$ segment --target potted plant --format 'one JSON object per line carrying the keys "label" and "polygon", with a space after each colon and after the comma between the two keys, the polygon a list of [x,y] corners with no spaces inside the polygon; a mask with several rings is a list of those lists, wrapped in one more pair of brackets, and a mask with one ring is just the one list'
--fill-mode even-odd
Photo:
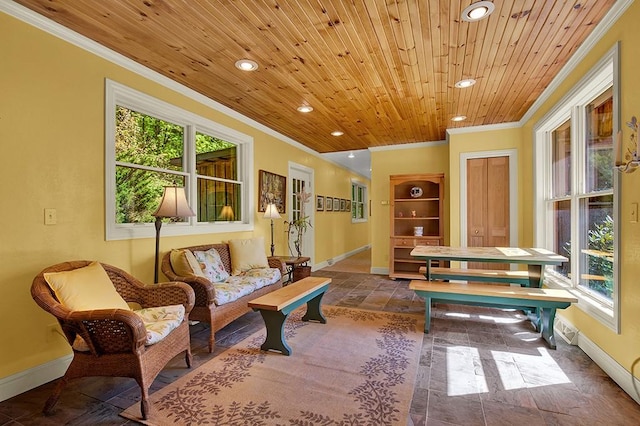
{"label": "potted plant", "polygon": [[[307,230],[312,226],[309,217],[305,213],[305,204],[309,201],[311,194],[306,192],[304,190],[294,194],[298,199],[300,203],[300,210],[297,218],[291,221],[285,221],[287,236],[287,242],[291,256],[302,257],[303,243],[303,237]],[[294,268],[293,273],[293,281],[309,276],[311,271],[311,266],[304,264]]]}
{"label": "potted plant", "polygon": [[[294,194],[300,200],[300,211],[298,217],[291,221],[285,221],[289,250],[292,256],[302,257],[302,246],[304,234],[311,225],[309,218],[305,213],[305,204],[309,201],[311,194],[306,192],[304,190]],[[293,243],[295,253],[290,244]]]}

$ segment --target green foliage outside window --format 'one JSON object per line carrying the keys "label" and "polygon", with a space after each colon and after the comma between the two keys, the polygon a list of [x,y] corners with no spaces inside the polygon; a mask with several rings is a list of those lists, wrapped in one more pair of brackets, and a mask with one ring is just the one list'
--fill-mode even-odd
{"label": "green foliage outside window", "polygon": [[[184,172],[183,158],[185,150],[185,126],[178,125],[119,106],[116,106],[116,138],[115,142],[116,160],[120,164],[116,166],[116,223],[152,223],[155,219],[152,215],[156,209],[163,193],[163,187],[171,185],[186,186],[183,175],[170,173],[174,171]],[[226,149],[235,145],[214,137],[198,133],[196,137],[196,154],[211,152]]]}
{"label": "green foliage outside window", "polygon": [[[588,275],[592,277],[600,277],[603,279],[595,279],[591,278],[583,280],[587,288],[610,299],[612,298],[613,290],[613,263],[611,259],[613,256],[614,232],[614,222],[611,216],[607,215],[602,222],[594,224],[593,228],[588,230],[588,249],[599,252],[610,254],[610,256],[596,256],[586,255],[587,263]],[[567,257],[571,258],[571,242],[565,242],[564,249]]]}

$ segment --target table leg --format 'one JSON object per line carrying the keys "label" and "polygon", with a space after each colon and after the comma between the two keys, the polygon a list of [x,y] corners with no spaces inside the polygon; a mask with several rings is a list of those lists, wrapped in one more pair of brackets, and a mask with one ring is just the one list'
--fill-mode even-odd
{"label": "table leg", "polygon": [[543,283],[543,278],[542,271],[543,265],[535,264],[528,264],[529,282],[529,287],[534,288],[541,288]]}
{"label": "table leg", "polygon": [[427,258],[426,263],[426,270],[425,277],[429,282],[431,279],[431,259],[429,258]]}
{"label": "table leg", "polygon": [[265,342],[261,345],[261,349],[265,351],[271,349],[280,351],[283,354],[289,356],[292,352],[290,346],[286,343],[284,333],[284,324],[289,314],[284,314],[280,311],[275,311],[259,309],[265,323],[266,329],[266,335]]}
{"label": "table leg", "polygon": [[326,319],[323,314],[321,310],[321,300],[324,295],[324,291],[307,302],[307,310],[305,314],[302,318],[303,321],[318,321],[321,323],[326,324]]}
{"label": "table leg", "polygon": [[430,322],[431,314],[432,298],[429,296],[425,296],[425,317],[424,334],[428,334],[430,330]]}
{"label": "table leg", "polygon": [[548,343],[551,349],[556,349],[556,344],[554,334],[554,322],[556,310],[555,308],[540,308],[541,321],[540,325],[543,339]]}

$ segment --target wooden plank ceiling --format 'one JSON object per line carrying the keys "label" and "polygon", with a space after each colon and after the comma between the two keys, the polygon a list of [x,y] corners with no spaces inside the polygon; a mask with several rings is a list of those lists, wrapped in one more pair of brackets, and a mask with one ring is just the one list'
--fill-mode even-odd
{"label": "wooden plank ceiling", "polygon": [[[551,0],[494,0],[495,11],[489,18],[475,22],[461,21],[461,13],[473,0],[18,0],[14,1],[106,46],[321,153],[360,149],[388,145],[443,140],[447,128],[483,125],[519,121],[616,0],[555,1]],[[255,72],[240,72],[233,64],[240,58],[250,58],[260,65]],[[453,83],[464,78],[474,78],[478,84],[466,89],[455,88]],[[304,103],[315,109],[305,115],[295,109]],[[460,123],[450,121],[456,114],[469,117]],[[341,137],[330,136],[335,129],[345,132]]]}

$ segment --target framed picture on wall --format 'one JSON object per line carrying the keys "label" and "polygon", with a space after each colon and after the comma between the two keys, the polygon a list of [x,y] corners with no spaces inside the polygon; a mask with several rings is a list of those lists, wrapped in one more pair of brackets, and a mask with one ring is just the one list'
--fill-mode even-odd
{"label": "framed picture on wall", "polygon": [[334,198],[333,201],[333,211],[340,211],[340,199],[338,198]]}
{"label": "framed picture on wall", "polygon": [[340,202],[340,211],[346,211],[346,201],[345,199],[341,199]]}
{"label": "framed picture on wall", "polygon": [[316,195],[316,211],[324,211],[325,196]]}
{"label": "framed picture on wall", "polygon": [[325,200],[326,211],[332,211],[333,209],[333,201],[332,197],[326,197],[326,202]]}
{"label": "framed picture on wall", "polygon": [[349,212],[351,211],[351,200],[346,200],[346,211]]}
{"label": "framed picture on wall", "polygon": [[279,213],[283,214],[286,210],[286,177],[282,176],[262,170],[259,170],[259,191],[258,212],[265,212],[267,205],[271,203],[275,204]]}

